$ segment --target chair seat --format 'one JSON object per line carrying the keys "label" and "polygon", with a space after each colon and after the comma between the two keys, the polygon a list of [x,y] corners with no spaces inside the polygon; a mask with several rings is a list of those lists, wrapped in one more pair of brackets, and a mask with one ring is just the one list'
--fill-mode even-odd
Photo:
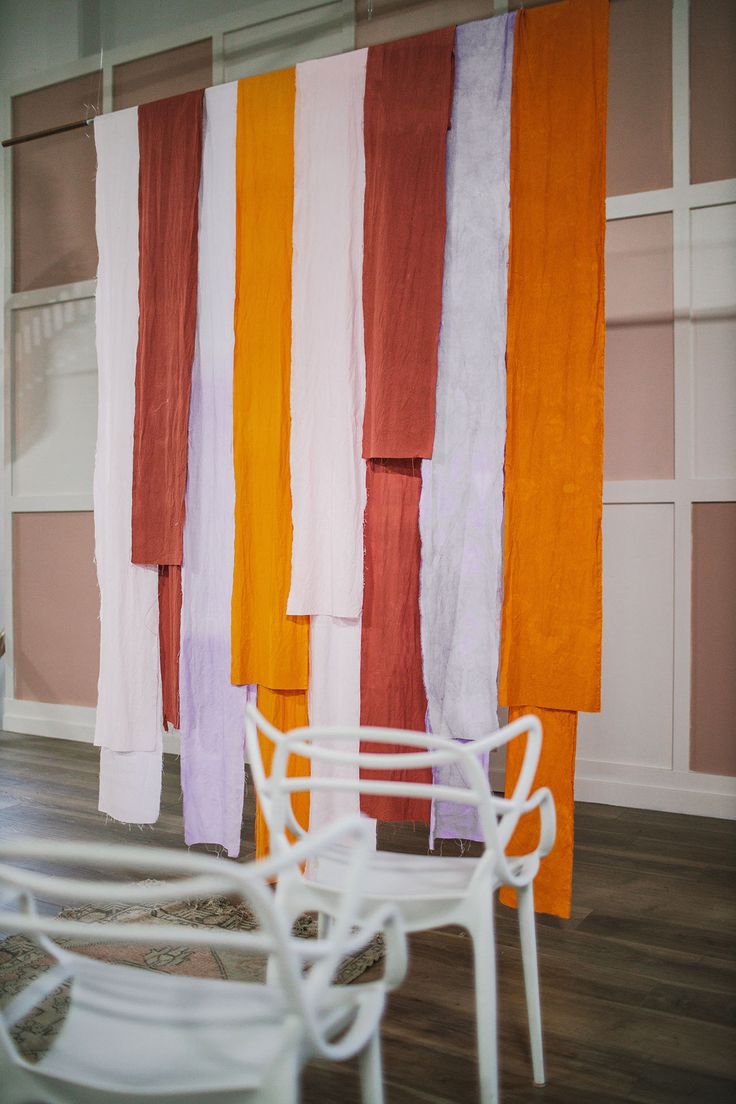
{"label": "chair seat", "polygon": [[[398,905],[406,930],[418,930],[444,923],[451,923],[467,891],[480,859],[422,855],[410,855],[376,850],[371,856],[369,867],[362,884],[363,914],[369,912],[379,902],[390,900]],[[322,853],[310,873],[309,888],[327,903],[345,882],[348,858],[347,852],[338,845]]]}
{"label": "chair seat", "polygon": [[302,1050],[300,1019],[290,1014],[282,989],[261,984],[179,976],[102,962],[76,955],[69,1012],[57,1039],[41,1061],[33,1065],[14,1055],[14,1062],[33,1074],[59,1081],[86,1084],[104,1091],[144,1096],[154,1090],[196,1099],[197,1093],[257,1088],[275,1063]]}

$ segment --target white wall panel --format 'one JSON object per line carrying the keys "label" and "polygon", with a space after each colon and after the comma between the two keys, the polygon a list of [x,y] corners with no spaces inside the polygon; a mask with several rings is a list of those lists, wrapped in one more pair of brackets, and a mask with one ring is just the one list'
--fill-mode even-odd
{"label": "white wall panel", "polygon": [[603,536],[603,644],[602,713],[579,715],[578,761],[632,764],[670,769],[672,762],[673,612],[673,560],[674,510],[671,504],[617,504],[604,507]]}
{"label": "white wall panel", "polygon": [[691,215],[691,280],[694,369],[694,476],[699,477],[736,477],[736,304],[736,203],[692,210]]}
{"label": "white wall panel", "polygon": [[14,368],[13,373],[14,403],[12,457],[12,487],[14,495],[91,494],[96,434],[97,404],[97,377],[93,299],[77,299],[13,311]]}

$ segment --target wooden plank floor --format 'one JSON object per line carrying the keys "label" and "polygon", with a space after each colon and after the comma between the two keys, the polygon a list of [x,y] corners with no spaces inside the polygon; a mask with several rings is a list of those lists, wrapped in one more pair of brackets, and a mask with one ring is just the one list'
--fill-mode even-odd
{"label": "wooden plank floor", "polygon": [[[586,1104],[616,1102],[712,1104],[736,1100],[736,969],[734,936],[736,912],[736,828],[731,822],[578,803],[573,919],[565,923],[542,917],[538,930],[548,1084],[542,1089],[531,1085],[515,914],[501,906],[497,908],[502,1092],[504,1102]],[[383,1027],[387,1099],[394,1104],[470,1104],[477,1100],[470,940],[456,930],[441,930],[412,938],[410,974],[391,1002]],[[97,751],[87,745],[0,733],[0,837],[135,841],[145,845],[183,846],[178,760],[165,756],[162,815],[156,828],[136,829],[105,821],[96,811]],[[303,1087],[305,1104],[348,1104],[359,1099],[355,1066],[314,1065],[308,1069]],[[382,841],[404,851],[426,848],[426,836],[410,827],[386,829]],[[243,828],[244,858],[252,853],[254,801],[248,792]]]}

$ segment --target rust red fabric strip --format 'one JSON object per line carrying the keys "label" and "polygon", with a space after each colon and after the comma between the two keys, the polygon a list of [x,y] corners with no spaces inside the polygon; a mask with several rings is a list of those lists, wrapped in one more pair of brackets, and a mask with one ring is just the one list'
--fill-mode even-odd
{"label": "rust red fabric strip", "polygon": [[431,457],[434,439],[438,336],[440,324],[445,230],[445,150],[452,103],[454,27],[369,48],[364,103],[365,175],[363,297],[365,321],[366,397],[363,437],[364,458]]}
{"label": "rust red fabric strip", "polygon": [[[361,647],[361,725],[383,726],[424,731],[427,704],[423,680],[419,609],[419,573],[420,561],[419,506],[421,487],[421,463],[410,460],[372,460],[367,466],[367,502],[364,527],[365,573]],[[428,800],[361,795],[361,812],[384,821],[421,821],[429,824],[430,804]],[[432,782],[431,769],[408,772],[362,772],[362,777]],[[402,745],[381,745],[361,742],[361,751],[402,751]]]}
{"label": "rust red fabric strip", "polygon": [[[182,554],[191,374],[195,336],[198,254],[198,201],[201,161],[203,93],[199,91],[141,106],[138,111],[139,167],[139,323],[137,352],[132,499],[132,562],[180,569]],[[160,650],[165,722],[178,725],[178,676],[181,570],[161,570],[159,580]]]}
{"label": "rust red fabric strip", "polygon": [[182,600],[182,568],[178,565],[165,565],[159,567],[158,589],[159,611],[159,648],[162,685],[163,726],[169,724],[178,729],[180,725],[179,678],[180,633]]}

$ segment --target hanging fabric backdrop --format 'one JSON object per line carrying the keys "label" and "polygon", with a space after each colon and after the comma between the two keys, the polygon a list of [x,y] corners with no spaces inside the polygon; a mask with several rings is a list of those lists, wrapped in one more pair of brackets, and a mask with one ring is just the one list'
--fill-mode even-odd
{"label": "hanging fabric backdrop", "polygon": [[[101,747],[100,810],[124,822],[154,823],[159,811],[163,728],[180,729],[185,840],[240,852],[244,786],[244,705],[250,698],[276,726],[386,724],[467,742],[497,728],[499,701],[513,717],[534,710],[544,721],[545,743],[536,783],[552,786],[560,835],[536,882],[539,909],[569,916],[572,883],[573,791],[577,713],[600,706],[604,176],[608,1],[569,1],[451,28],[119,112],[96,119],[97,175],[99,424],[95,476],[96,553],[101,597],[101,652],[96,742]],[[326,794],[300,797],[296,815],[306,828],[359,809],[375,819],[423,821],[431,838],[479,839],[475,811],[433,802]],[[517,776],[524,747],[513,746],[506,765],[507,789]],[[533,845],[536,823],[518,828],[511,849]],[[267,827],[257,812],[256,852],[268,851]]]}

